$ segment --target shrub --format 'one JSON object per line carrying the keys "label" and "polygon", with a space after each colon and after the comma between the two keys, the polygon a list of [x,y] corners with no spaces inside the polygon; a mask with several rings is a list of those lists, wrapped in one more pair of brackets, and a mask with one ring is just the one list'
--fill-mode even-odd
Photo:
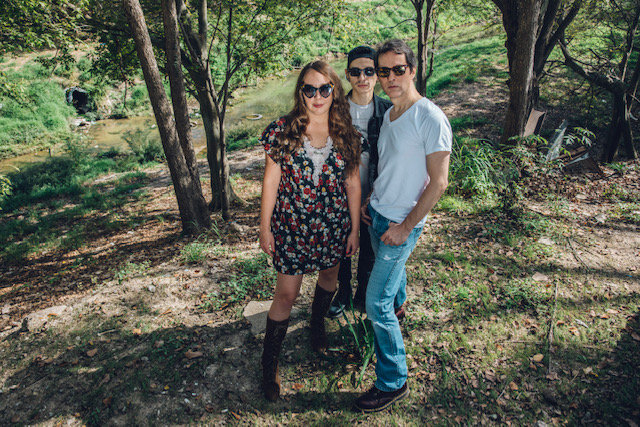
{"label": "shrub", "polygon": [[496,193],[497,180],[496,167],[500,161],[500,155],[488,141],[468,138],[454,138],[451,157],[450,182],[451,180],[450,193],[458,194],[468,198],[473,197],[486,197]]}
{"label": "shrub", "polygon": [[[0,207],[6,198],[12,194],[12,184],[9,178],[4,175],[0,175]],[[1,211],[1,206],[0,209]]]}
{"label": "shrub", "polygon": [[227,132],[226,140],[228,149],[228,151],[232,151],[241,149],[256,145],[260,134],[264,127],[264,123],[258,123],[234,127]]}
{"label": "shrub", "polygon": [[123,134],[123,137],[137,158],[140,163],[145,163],[154,161],[161,162],[165,160],[165,156],[159,136],[148,130],[138,129],[132,131],[128,131]]}

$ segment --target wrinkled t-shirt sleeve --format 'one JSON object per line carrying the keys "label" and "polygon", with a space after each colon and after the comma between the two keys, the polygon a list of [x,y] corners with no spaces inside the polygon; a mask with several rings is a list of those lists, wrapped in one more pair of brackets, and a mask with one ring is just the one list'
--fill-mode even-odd
{"label": "wrinkled t-shirt sleeve", "polygon": [[424,136],[423,142],[426,155],[441,151],[451,151],[452,147],[452,130],[449,121],[441,110],[436,107],[428,117],[427,119],[422,121],[420,130],[422,135]]}

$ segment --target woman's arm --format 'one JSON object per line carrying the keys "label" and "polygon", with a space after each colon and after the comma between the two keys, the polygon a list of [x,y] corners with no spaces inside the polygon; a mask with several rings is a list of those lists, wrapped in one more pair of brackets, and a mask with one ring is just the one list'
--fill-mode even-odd
{"label": "woman's arm", "polygon": [[275,250],[275,242],[270,223],[276,201],[278,189],[281,177],[281,170],[279,165],[266,153],[265,167],[262,190],[260,214],[260,230],[259,234],[260,246],[263,251],[272,257]]}
{"label": "woman's arm", "polygon": [[351,256],[355,254],[358,249],[359,243],[360,213],[361,189],[359,169],[357,167],[352,170],[345,182],[345,186],[349,211],[350,215],[352,228],[347,240],[346,255]]}

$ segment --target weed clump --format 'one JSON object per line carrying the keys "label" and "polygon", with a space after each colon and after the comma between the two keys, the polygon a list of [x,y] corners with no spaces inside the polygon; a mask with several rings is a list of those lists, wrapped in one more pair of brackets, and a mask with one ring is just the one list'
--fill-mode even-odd
{"label": "weed clump", "polygon": [[237,260],[233,267],[234,271],[220,289],[212,292],[203,297],[199,307],[202,311],[215,311],[244,302],[248,298],[254,298],[267,299],[272,298],[273,294],[274,283],[276,276],[274,269],[268,263],[269,258],[266,254],[262,253],[253,258]]}

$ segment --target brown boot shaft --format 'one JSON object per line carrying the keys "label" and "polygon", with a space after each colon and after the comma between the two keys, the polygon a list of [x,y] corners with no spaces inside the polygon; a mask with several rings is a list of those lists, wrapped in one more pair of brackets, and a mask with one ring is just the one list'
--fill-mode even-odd
{"label": "brown boot shaft", "polygon": [[263,373],[262,388],[266,399],[270,401],[275,401],[279,398],[280,390],[279,365],[278,359],[289,323],[289,318],[281,321],[275,321],[267,316],[267,319],[262,358],[262,367]]}
{"label": "brown boot shaft", "polygon": [[324,319],[333,298],[335,291],[326,291],[317,284],[316,284],[314,296],[310,323],[311,335],[311,343],[313,351],[320,353],[325,353],[328,346],[328,340],[326,334]]}

